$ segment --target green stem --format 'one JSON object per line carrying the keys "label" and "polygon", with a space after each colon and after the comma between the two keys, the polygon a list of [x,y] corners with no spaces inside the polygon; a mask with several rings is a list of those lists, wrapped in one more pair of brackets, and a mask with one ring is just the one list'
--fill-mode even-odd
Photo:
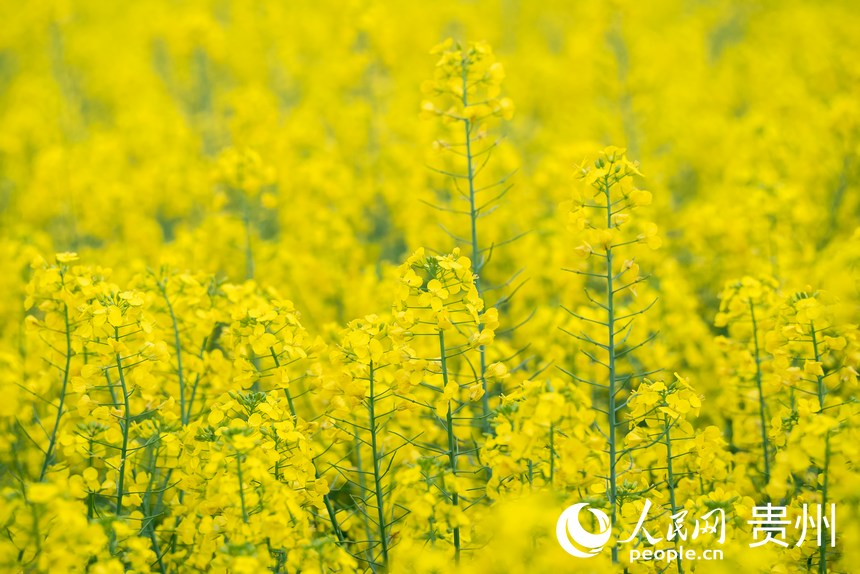
{"label": "green stem", "polygon": [[40,555],[42,550],[42,539],[39,524],[39,516],[38,509],[36,504],[30,503],[33,520],[33,538],[35,545],[35,550],[34,559]]}
{"label": "green stem", "polygon": [[[824,377],[819,375],[817,378],[817,395],[819,403],[819,408],[824,408],[824,401],[826,393],[826,388],[824,384]],[[821,357],[819,353],[816,333],[814,325],[814,322],[810,322],[811,336],[815,360],[816,362],[820,362]]]}
{"label": "green stem", "polygon": [[[194,382],[191,388],[191,391],[186,410],[187,412],[188,418],[190,421],[190,416],[193,410],[193,406],[198,388],[201,378],[201,374],[198,372],[195,376]],[[203,342],[201,349],[197,357],[202,361],[206,353],[209,340],[208,336]]]}
{"label": "green stem", "polygon": [[766,416],[766,405],[763,390],[763,378],[762,374],[760,352],[757,329],[757,322],[755,316],[755,308],[751,300],[749,301],[750,313],[752,322],[756,372],[755,377],[758,395],[759,405],[759,415],[761,430],[762,447],[764,466],[764,483],[765,487],[769,483],[770,475],[769,450],[768,446]]}
{"label": "green stem", "polygon": [[[608,407],[607,411],[608,425],[607,437],[609,444],[609,500],[611,511],[611,524],[616,524],[617,503],[616,505],[617,485],[616,460],[617,456],[616,433],[617,424],[616,415],[616,360],[615,337],[615,314],[613,260],[612,245],[607,245],[605,253],[606,262],[607,304],[607,323],[608,341],[607,345],[608,359]],[[606,217],[607,229],[612,229],[612,205],[608,173],[604,180],[604,193],[606,197]],[[618,545],[612,545],[612,563],[618,563]]]}
{"label": "green stem", "polygon": [[156,533],[154,528],[149,528],[149,535],[153,549],[153,550],[156,555],[158,567],[161,574],[166,574],[167,571],[163,562],[162,557],[162,553],[160,550],[158,541]]}
{"label": "green stem", "polygon": [[[826,511],[828,491],[828,486],[830,455],[830,432],[828,431],[825,436],[825,452],[824,463],[822,471],[823,475],[822,488],[822,501],[821,503],[822,513]],[[819,546],[819,574],[826,574],[827,570],[827,563],[826,542],[827,530],[822,521],[822,531],[821,538],[822,542]],[[820,408],[824,408],[824,402],[826,394],[826,388],[824,384],[824,376],[817,376],[817,394]],[[820,362],[821,357],[819,352],[817,339],[814,322],[810,322],[810,327],[815,361]]]}
{"label": "green stem", "polygon": [[[670,434],[670,424],[667,416],[664,412],[664,436],[667,455],[667,487],[669,492],[670,506],[672,515],[676,514],[678,510],[675,493],[675,482],[673,469],[672,444]],[[676,560],[677,568],[679,574],[683,574],[682,560]],[[678,538],[676,535],[673,542],[677,550],[678,547]]]}
{"label": "green stem", "polygon": [[236,454],[237,468],[237,475],[239,483],[239,491],[241,508],[243,520],[246,525],[249,521],[249,517],[247,512],[244,491],[243,475],[242,474],[241,461],[242,455],[239,453]]}
{"label": "green stem", "polygon": [[111,404],[114,406],[118,405],[118,399],[116,393],[115,386],[111,378],[109,369],[105,369],[104,372],[105,378],[109,392],[111,396]]}
{"label": "green stem", "polygon": [[[121,450],[121,456],[119,468],[117,501],[116,508],[117,517],[122,513],[122,504],[124,493],[124,485],[126,462],[128,451],[128,443],[130,427],[130,407],[129,396],[120,354],[116,352],[115,357],[124,404],[124,411],[123,420],[121,424],[123,440]],[[115,326],[115,340],[119,342],[119,329]]]}
{"label": "green stem", "polygon": [[171,319],[175,345],[177,362],[177,370],[179,385],[181,423],[185,426],[189,423],[189,412],[186,412],[185,397],[185,385],[182,361],[182,350],[178,324],[174,310],[167,294],[166,285],[166,280],[163,282],[158,282],[158,286],[162,294]]}
{"label": "green stem", "polygon": [[[92,520],[94,516],[95,506],[95,493],[90,492],[87,496],[87,515],[89,520]],[[93,440],[94,436],[89,433],[88,440],[88,452],[90,456],[88,457],[87,466],[92,468],[94,460],[93,453],[94,444]]]}
{"label": "green stem", "polygon": [[64,303],[64,310],[65,332],[66,343],[65,364],[56,416],[41,470],[39,480],[43,480],[51,463],[56,443],[59,426],[62,418],[67,387],[69,381],[71,357],[72,356],[70,326],[69,322],[68,305]]}
{"label": "green stem", "polygon": [[[828,496],[828,486],[830,455],[830,432],[828,431],[825,438],[825,455],[823,472],[824,476],[822,487],[822,494],[821,513],[826,512],[826,508]],[[826,540],[827,536],[827,529],[822,519],[822,526],[821,543],[819,546],[819,574],[826,574],[827,570],[827,555],[826,550],[827,544]]]}
{"label": "green stem", "polygon": [[[361,452],[362,441],[359,436],[359,427],[355,426],[354,447],[356,463],[357,482],[362,493],[367,492],[370,490],[367,486],[363,464],[363,458]],[[364,520],[364,525],[366,540],[373,541],[373,534],[370,520]],[[373,565],[372,548],[369,544],[365,551],[367,558],[367,562],[372,565],[371,569],[375,571]]]}
{"label": "green stem", "polygon": [[[287,399],[290,412],[293,419],[297,421],[297,413],[294,404],[293,398],[290,391],[287,386],[284,390],[285,396]],[[274,347],[270,347],[269,350],[274,363],[276,369],[279,369],[281,366],[278,356],[274,349]]]}
{"label": "green stem", "polygon": [[368,403],[369,413],[369,426],[371,434],[371,444],[373,460],[373,469],[378,526],[379,530],[383,567],[387,566],[388,562],[388,543],[384,510],[384,500],[382,483],[381,459],[379,452],[376,414],[375,409],[375,387],[374,366],[372,361],[370,362],[369,385],[369,390],[370,394]]}
{"label": "green stem", "polygon": [[159,570],[162,574],[166,574],[166,570],[163,560],[163,555],[159,544],[156,530],[154,517],[160,513],[160,501],[156,504],[156,508],[153,510],[152,495],[158,470],[157,468],[159,449],[157,442],[146,449],[149,451],[148,471],[150,477],[143,497],[142,504],[144,510],[145,516],[149,521],[146,528],[152,545],[153,552],[155,553]]}
{"label": "green stem", "polygon": [[550,482],[549,486],[552,487],[554,483],[555,462],[554,438],[555,430],[554,423],[551,423],[550,427],[549,446],[550,453],[549,470],[549,482]]}
{"label": "green stem", "polygon": [[[472,125],[469,119],[464,119],[465,143],[465,153],[467,165],[467,174],[469,190],[469,204],[472,262],[475,275],[475,287],[479,297],[483,298],[483,292],[481,286],[480,273],[483,266],[479,263],[480,251],[477,228],[478,212],[476,205],[476,195],[474,165],[474,160],[471,148],[471,139]],[[486,350],[484,344],[478,347],[480,367],[480,381],[484,392],[481,398],[482,418],[482,428],[484,433],[492,433],[490,418],[490,408],[486,377]],[[464,57],[462,61],[462,103],[465,109],[468,105],[468,59]],[[479,324],[477,328],[481,329],[483,325]]]}
{"label": "green stem", "polygon": [[[451,472],[455,479],[457,475],[457,459],[456,438],[454,434],[453,421],[453,416],[450,399],[447,406],[446,421],[446,427],[448,447],[448,455]],[[439,329],[440,356],[442,376],[443,376],[443,388],[448,386],[449,380],[444,332]],[[459,562],[461,549],[460,542],[460,528],[458,526],[453,529],[453,535],[455,551],[455,560]],[[451,495],[452,504],[455,509],[459,506],[459,496],[455,484],[455,488]]]}
{"label": "green stem", "polygon": [[[344,535],[337,521],[335,509],[329,495],[325,494],[323,498],[326,509],[335,534],[340,542],[344,542]],[[284,391],[292,418],[297,422],[297,414],[292,396],[288,386]],[[280,368],[281,364],[273,347],[270,347],[270,352],[276,368]],[[315,473],[315,477],[317,480],[321,477],[316,465],[315,461],[312,461]]]}
{"label": "green stem", "polygon": [[[344,542],[345,538],[337,520],[336,513],[333,503],[329,495],[327,494],[322,497],[331,523],[336,536],[339,542]],[[317,480],[321,477],[315,466],[315,477]]]}

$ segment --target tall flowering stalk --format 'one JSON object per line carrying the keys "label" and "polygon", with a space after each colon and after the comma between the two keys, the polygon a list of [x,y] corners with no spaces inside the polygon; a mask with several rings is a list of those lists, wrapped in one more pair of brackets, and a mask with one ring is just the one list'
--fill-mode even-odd
{"label": "tall flowering stalk", "polygon": [[[772,329],[765,334],[765,344],[773,359],[774,373],[782,383],[781,394],[788,394],[788,400],[781,402],[772,418],[770,438],[776,452],[771,481],[767,488],[772,497],[788,500],[816,495],[823,509],[828,509],[833,479],[833,461],[844,458],[843,436],[850,427],[850,421],[857,416],[857,407],[842,398],[846,388],[856,380],[858,358],[854,350],[858,336],[857,326],[837,322],[836,302],[830,294],[805,289],[783,299]],[[817,560],[819,573],[826,572],[835,552],[829,545],[829,534],[834,525],[822,524],[822,544],[803,553],[811,565]]]}
{"label": "tall flowering stalk", "polygon": [[[81,295],[81,282],[77,279],[82,269],[69,265],[77,259],[77,254],[67,253],[56,255],[56,265],[48,266],[38,270],[28,289],[29,293],[25,306],[29,308],[36,305],[40,313],[44,314],[42,326],[43,337],[50,341],[60,361],[56,366],[60,374],[60,381],[56,411],[49,433],[47,445],[39,473],[39,480],[43,480],[54,461],[60,426],[64,415],[69,383],[72,374],[71,369],[73,352],[72,339],[74,329],[71,304],[74,305],[74,299]],[[31,314],[31,325],[39,326]]]}
{"label": "tall flowering stalk", "polygon": [[[61,254],[56,265],[39,266],[34,272],[28,304],[34,306],[31,322],[46,343],[60,335],[66,341],[57,413],[40,473],[40,480],[47,480],[52,466],[56,465],[56,447],[61,444],[66,448],[62,466],[76,473],[69,480],[75,492],[87,491],[87,516],[106,515],[123,524],[140,523],[140,531],[148,537],[155,560],[163,571],[162,555],[153,525],[157,517],[151,514],[150,495],[165,488],[161,435],[172,430],[159,411],[162,404],[153,371],[157,370],[166,348],[153,331],[145,294],[133,289],[123,289],[107,281],[103,270],[75,264],[76,255]],[[76,447],[69,456],[71,445],[77,445],[87,462],[80,461]],[[66,412],[64,406],[70,396],[74,396],[73,408]],[[128,550],[124,547],[113,551],[118,554]],[[64,415],[78,423],[64,422]],[[79,423],[82,416],[88,419],[88,424]]]}
{"label": "tall flowering stalk", "polygon": [[[394,310],[396,322],[408,330],[413,338],[427,340],[424,347],[429,353],[434,345],[437,351],[435,355],[424,356],[426,366],[420,394],[414,399],[431,425],[421,439],[419,446],[427,458],[427,477],[443,495],[448,511],[442,514],[440,522],[448,527],[437,535],[451,542],[457,560],[471,539],[464,527],[469,525],[465,511],[483,498],[477,475],[483,467],[478,461],[471,434],[475,419],[482,416],[481,411],[475,412],[474,405],[483,398],[485,381],[499,381],[508,375],[505,366],[499,362],[486,365],[482,373],[470,362],[469,351],[492,343],[498,318],[497,309],[484,310],[470,260],[455,249],[451,254],[426,257],[422,249],[413,254],[400,269],[401,284]],[[436,540],[437,534],[431,527],[430,538]]]}
{"label": "tall flowering stalk", "polygon": [[[562,368],[572,379],[595,388],[594,408],[604,416],[605,424],[595,424],[595,428],[605,437],[607,444],[606,493],[613,524],[618,511],[618,466],[620,459],[619,437],[623,424],[622,412],[627,404],[622,395],[631,390],[633,381],[652,373],[639,371],[629,359],[632,353],[653,338],[653,333],[642,336],[640,340],[630,341],[636,318],[650,308],[656,299],[644,305],[638,305],[636,286],[645,280],[633,255],[627,254],[634,245],[643,244],[651,248],[660,247],[656,224],[633,217],[632,212],[651,201],[651,192],[638,189],[633,185],[633,177],[641,175],[636,165],[627,159],[623,149],[611,147],[602,151],[592,165],[582,164],[579,175],[585,186],[577,192],[569,207],[569,224],[580,241],[574,251],[589,262],[585,269],[570,269],[573,273],[585,279],[584,293],[591,305],[579,310],[567,310],[576,324],[565,329],[579,344],[579,351],[599,370],[590,377]],[[618,548],[613,545],[612,560],[618,562]]]}
{"label": "tall flowering stalk", "polygon": [[[411,353],[402,329],[381,315],[370,315],[351,322],[342,334],[338,346],[330,356],[337,373],[324,390],[331,395],[327,418],[344,434],[355,441],[351,466],[346,459],[331,464],[340,481],[346,482],[352,503],[347,508],[363,526],[360,530],[366,535],[360,539],[344,541],[350,551],[365,562],[373,572],[388,570],[393,539],[392,529],[408,515],[408,507],[397,503],[392,494],[396,486],[395,474],[391,472],[401,449],[412,444],[413,437],[409,437],[397,417],[410,393],[409,357]],[[366,468],[362,461],[370,461]]]}
{"label": "tall flowering stalk", "polygon": [[[689,488],[682,488],[681,481],[689,483],[696,471],[694,458],[695,448],[691,443],[694,433],[691,422],[698,414],[702,404],[701,398],[692,388],[687,380],[676,373],[671,382],[644,380],[630,396],[627,401],[628,414],[627,421],[630,430],[624,438],[621,456],[641,465],[641,480],[620,496],[624,518],[635,523],[641,514],[643,497],[653,489],[661,488],[668,493],[668,499],[664,505],[670,519],[682,524],[688,512],[685,508],[687,502],[682,495],[689,492]],[[674,536],[670,543],[676,548],[686,539],[686,534]],[[679,574],[683,574],[684,568],[682,562],[677,560],[676,567]]]}
{"label": "tall flowering stalk", "polygon": [[[770,418],[769,398],[780,386],[779,378],[773,376],[773,364],[768,364],[769,355],[765,345],[765,333],[771,329],[775,316],[778,284],[775,279],[767,277],[759,278],[745,277],[728,284],[721,295],[720,310],[715,319],[716,327],[728,327],[729,339],[720,340],[726,345],[734,369],[730,375],[738,390],[735,396],[738,402],[735,408],[749,411],[745,402],[753,401],[752,412],[756,413],[756,433],[760,437],[761,485],[766,487],[770,481],[773,451],[768,434]],[[739,417],[739,421],[744,427],[730,429],[732,438],[737,436],[740,446],[744,446],[747,422]]]}
{"label": "tall flowering stalk", "polygon": [[[342,543],[374,572],[390,569],[397,540],[395,527],[417,532],[433,546],[449,544],[458,560],[472,539],[466,512],[484,498],[479,473],[484,467],[478,462],[473,433],[484,386],[468,352],[492,342],[497,318],[497,310],[484,311],[483,303],[477,294],[470,260],[456,249],[449,255],[428,256],[419,249],[399,268],[396,298],[390,315],[369,315],[351,322],[330,355],[331,372],[323,377],[322,390],[328,400],[326,418],[339,432],[333,435],[339,449],[350,443],[355,445],[322,470],[333,473],[351,502],[338,504],[348,534]],[[508,374],[502,364],[489,364],[485,376],[492,381],[500,380]]]}
{"label": "tall flowering stalk", "polygon": [[[449,39],[433,49],[431,53],[440,54],[433,80],[425,82],[422,90],[433,99],[423,102],[422,109],[426,115],[441,117],[447,129],[445,136],[435,142],[436,147],[444,154],[445,166],[431,168],[451,180],[455,193],[451,196],[465,205],[461,208],[456,202],[434,207],[438,210],[467,217],[469,230],[465,236],[446,230],[451,237],[469,250],[475,274],[474,284],[478,297],[483,298],[493,287],[484,276],[485,267],[495,248],[516,240],[516,236],[492,244],[479,231],[479,221],[497,209],[498,203],[511,190],[510,179],[513,174],[496,175],[487,170],[494,151],[501,143],[501,137],[490,138],[488,131],[496,119],[511,120],[515,108],[510,98],[500,97],[501,85],[505,75],[503,66],[496,59],[489,45],[483,41],[462,45]],[[479,373],[483,391],[481,399],[481,429],[490,432],[490,398],[499,394],[487,385],[487,351],[484,345],[478,345]],[[506,303],[512,293],[499,298],[493,306],[498,308]],[[516,280],[516,274],[494,288],[499,289],[510,285]]]}
{"label": "tall flowering stalk", "polygon": [[171,353],[170,368],[176,383],[164,389],[165,394],[177,397],[180,422],[186,427],[192,419],[200,416],[207,400],[208,391],[207,386],[208,367],[206,358],[219,348],[221,336],[229,318],[221,308],[225,295],[216,279],[210,275],[183,273],[165,266],[157,272],[153,272],[140,282],[139,289],[158,293],[159,297],[152,299],[150,309],[154,316],[154,327],[162,330],[162,339],[169,345]]}

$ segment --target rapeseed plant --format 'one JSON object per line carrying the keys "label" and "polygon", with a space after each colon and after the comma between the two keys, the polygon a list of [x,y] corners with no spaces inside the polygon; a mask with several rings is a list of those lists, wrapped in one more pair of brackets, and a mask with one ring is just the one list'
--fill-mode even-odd
{"label": "rapeseed plant", "polygon": [[[632,213],[636,208],[651,203],[651,193],[631,186],[633,176],[641,175],[636,165],[627,159],[623,149],[607,148],[594,160],[593,166],[582,164],[579,172],[586,185],[585,190],[577,193],[570,205],[569,225],[582,241],[574,250],[579,256],[600,261],[588,270],[571,269],[572,273],[586,278],[585,296],[593,306],[585,314],[568,310],[577,325],[563,329],[585,347],[580,350],[592,363],[606,370],[605,383],[602,376],[593,380],[561,367],[574,381],[594,387],[592,397],[593,407],[607,418],[603,429],[598,422],[594,428],[604,436],[607,442],[606,483],[602,491],[607,493],[611,523],[615,523],[618,512],[619,483],[618,466],[622,458],[630,453],[619,449],[618,440],[626,401],[624,397],[631,390],[635,380],[653,374],[654,370],[624,370],[621,360],[649,342],[653,335],[637,340],[630,340],[634,320],[648,310],[655,301],[636,308],[637,288],[646,278],[640,275],[639,265],[633,256],[621,261],[623,247],[640,243],[656,249],[661,243],[655,224],[637,219]],[[612,549],[613,562],[618,560],[617,548]],[[601,294],[592,295],[589,283]]]}
{"label": "rapeseed plant", "polygon": [[[449,201],[450,206],[434,206],[437,210],[468,218],[468,233],[461,235],[448,232],[452,239],[468,247],[474,267],[476,296],[484,298],[485,292],[496,291],[512,284],[519,272],[493,287],[485,278],[486,266],[496,249],[517,239],[512,237],[488,244],[479,232],[479,221],[493,213],[513,186],[509,182],[514,173],[507,173],[495,179],[489,167],[493,154],[501,143],[500,137],[490,140],[488,125],[496,118],[511,120],[515,108],[510,98],[500,96],[502,81],[505,75],[503,65],[496,60],[489,45],[484,41],[463,46],[449,39],[431,50],[431,54],[440,54],[433,79],[422,86],[423,91],[436,100],[424,100],[422,113],[441,117],[444,124],[449,124],[449,134],[435,141],[434,145],[445,154],[446,166],[432,170],[449,179],[456,193],[451,196],[465,204],[465,209],[459,209],[460,203]],[[481,343],[478,348],[481,388],[481,428],[490,433],[490,398],[498,396],[499,392],[488,386],[486,347]],[[498,298],[493,307],[503,309],[510,293]]]}

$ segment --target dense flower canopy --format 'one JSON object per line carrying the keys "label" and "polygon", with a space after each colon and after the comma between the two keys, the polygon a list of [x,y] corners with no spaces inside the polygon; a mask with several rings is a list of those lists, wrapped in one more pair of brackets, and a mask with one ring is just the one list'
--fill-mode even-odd
{"label": "dense flower canopy", "polygon": [[[0,491],[0,570],[12,572],[562,572],[849,572],[860,562],[860,408],[856,401],[860,352],[860,13],[850,2],[642,2],[495,1],[412,3],[375,0],[298,2],[41,0],[0,5]],[[586,562],[565,552],[556,540],[558,515],[579,502],[596,511],[591,537],[606,516],[608,543]],[[634,560],[632,549],[678,550],[723,549],[723,559],[707,563]],[[791,520],[782,544],[761,542],[758,511],[776,506]],[[807,516],[834,507],[837,521]],[[725,538],[702,520],[720,518]]]}

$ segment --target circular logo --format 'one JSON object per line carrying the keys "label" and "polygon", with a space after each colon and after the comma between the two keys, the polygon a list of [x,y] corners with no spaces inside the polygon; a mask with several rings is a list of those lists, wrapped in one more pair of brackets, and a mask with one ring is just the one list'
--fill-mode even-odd
{"label": "circular logo", "polygon": [[585,530],[580,523],[579,515],[581,509],[588,507],[588,503],[578,503],[569,507],[562,512],[557,522],[556,533],[559,544],[570,555],[580,558],[591,558],[600,552],[608,541],[611,535],[610,519],[603,511],[593,508],[587,508],[596,519],[599,529],[598,533],[592,533]]}

